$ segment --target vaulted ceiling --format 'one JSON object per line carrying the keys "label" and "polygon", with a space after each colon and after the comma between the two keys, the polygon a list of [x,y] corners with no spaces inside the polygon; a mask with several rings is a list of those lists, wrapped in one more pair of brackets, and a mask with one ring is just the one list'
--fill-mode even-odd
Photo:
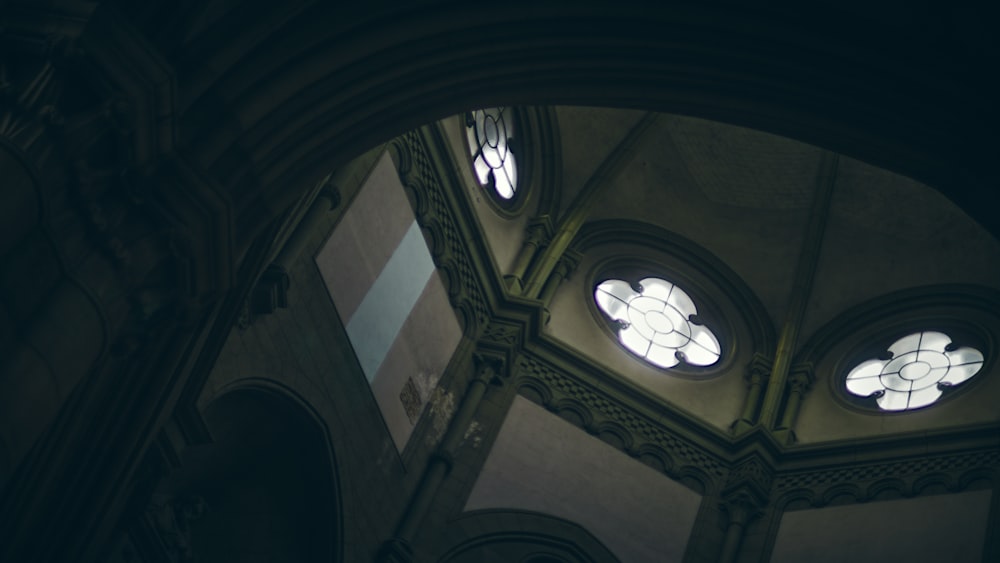
{"label": "vaulted ceiling", "polygon": [[[951,292],[1000,290],[1000,242],[933,187],[866,163],[777,135],[692,117],[617,109],[563,106],[552,108],[557,136],[542,152],[559,164],[558,174],[534,178],[528,206],[518,217],[502,217],[477,193],[478,213],[501,273],[508,273],[532,213],[548,213],[556,230],[585,205],[578,243],[590,229],[615,224],[616,237],[586,249],[570,280],[563,283],[550,306],[551,317],[541,337],[605,368],[608,373],[636,385],[672,408],[726,436],[739,414],[746,391],[744,372],[756,354],[775,359],[778,335],[791,323],[797,332],[790,355],[793,361],[817,361],[827,350],[813,350],[815,343],[852,312],[916,291],[947,295]],[[629,255],[637,265],[649,261],[702,291],[731,326],[730,353],[707,377],[675,374],[648,364],[620,346],[589,300],[603,263]],[[838,398],[847,365],[838,362],[853,349],[840,350],[816,367],[817,385],[803,408],[804,421],[843,428],[842,432],[799,432],[799,440],[824,442],[994,422],[1000,417],[989,406],[1000,393],[998,378],[979,374],[976,391],[958,404],[946,404],[895,418],[851,411]],[[457,118],[443,122],[443,130],[452,136],[452,150],[463,160],[462,121]],[[611,154],[622,160],[613,175],[594,179],[594,175]],[[956,308],[938,311],[939,318],[961,317],[969,311]],[[683,246],[687,259],[664,247],[665,238]],[[547,204],[540,192],[557,193],[557,201]],[[965,319],[990,325],[996,317]],[[827,185],[830,200],[815,203]],[[597,193],[586,202],[579,195],[587,189]],[[735,288],[745,292],[740,298],[726,294]],[[803,270],[812,275],[808,284],[801,281]],[[800,311],[791,310],[798,298]]]}

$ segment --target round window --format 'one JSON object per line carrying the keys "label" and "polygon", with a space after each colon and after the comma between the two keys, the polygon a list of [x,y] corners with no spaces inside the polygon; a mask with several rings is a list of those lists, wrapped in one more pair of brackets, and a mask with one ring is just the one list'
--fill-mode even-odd
{"label": "round window", "polygon": [[983,366],[984,356],[979,350],[971,347],[954,345],[950,337],[943,332],[926,331],[909,334],[893,342],[882,357],[865,360],[853,368],[846,377],[845,383],[848,393],[861,397],[874,397],[878,406],[886,411],[900,411],[916,409],[928,406],[938,400],[947,388],[961,384],[976,375]]}
{"label": "round window", "polygon": [[619,341],[627,349],[652,364],[662,368],[671,368],[683,362],[695,366],[708,366],[717,363],[721,356],[721,348],[717,338],[710,329],[699,322],[697,307],[688,294],[674,283],[659,278],[649,277],[639,281],[636,287],[620,279],[609,279],[597,285],[594,294],[595,302],[607,317],[616,322]]}

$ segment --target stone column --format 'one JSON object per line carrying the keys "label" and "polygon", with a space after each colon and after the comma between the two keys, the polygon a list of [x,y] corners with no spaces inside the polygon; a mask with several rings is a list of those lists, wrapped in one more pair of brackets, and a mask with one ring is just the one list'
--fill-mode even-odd
{"label": "stone column", "polygon": [[435,453],[431,456],[427,469],[397,527],[394,537],[383,544],[377,560],[384,562],[408,562],[413,560],[411,545],[418,529],[452,466],[452,461],[490,384],[499,381],[503,363],[499,358],[478,356],[475,358],[476,372],[469,384],[461,403]]}
{"label": "stone column", "polygon": [[770,372],[771,365],[770,361],[760,354],[755,354],[746,370],[746,379],[748,383],[748,392],[740,418],[733,425],[734,434],[739,434],[748,430],[756,424],[762,391],[766,385]]}
{"label": "stone column", "polygon": [[549,278],[546,282],[539,297],[543,304],[545,313],[545,322],[547,323],[550,316],[549,308],[552,300],[561,283],[568,278],[578,265],[582,257],[578,252],[571,250],[567,250],[560,259]]}
{"label": "stone column", "polygon": [[740,499],[724,503],[723,507],[728,516],[727,527],[719,557],[719,563],[734,563],[737,559],[747,524],[758,512],[757,506]]}
{"label": "stone column", "polygon": [[752,454],[740,460],[730,473],[726,486],[722,493],[722,508],[727,514],[726,530],[718,559],[719,563],[733,563],[737,560],[746,529],[750,521],[761,513],[762,507],[766,506],[773,480],[770,464],[758,454]]}
{"label": "stone column", "polygon": [[788,379],[789,392],[780,425],[775,434],[787,444],[795,443],[795,434],[793,428],[801,407],[803,397],[811,386],[814,377],[811,365],[801,365],[793,367]]}
{"label": "stone column", "polygon": [[524,276],[535,257],[540,245],[551,236],[552,226],[550,217],[546,214],[531,220],[526,229],[526,236],[511,273],[505,276],[508,288],[512,293],[519,294],[523,291]]}

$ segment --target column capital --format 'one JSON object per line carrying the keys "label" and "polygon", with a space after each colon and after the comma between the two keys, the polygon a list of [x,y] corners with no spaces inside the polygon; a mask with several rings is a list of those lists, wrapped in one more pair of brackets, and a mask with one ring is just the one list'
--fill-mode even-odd
{"label": "column capital", "polygon": [[553,275],[558,275],[563,279],[568,279],[570,275],[579,265],[583,257],[582,253],[572,249],[567,249],[560,257],[554,269]]}
{"label": "column capital", "polygon": [[789,371],[788,384],[792,392],[802,394],[808,391],[815,379],[814,366],[810,363],[800,363],[792,366]]}
{"label": "column capital", "polygon": [[773,482],[773,471],[770,465],[759,455],[754,453],[740,460],[730,472],[726,485],[722,492],[723,501],[731,511],[743,510],[749,518],[767,504]]}
{"label": "column capital", "polygon": [[770,376],[773,364],[771,360],[762,354],[756,352],[753,357],[746,367],[744,377],[750,385],[756,385],[765,383]]}
{"label": "column capital", "polygon": [[525,239],[525,244],[540,244],[544,241],[551,239],[554,229],[550,215],[544,214],[531,219],[528,223],[525,230],[526,234]]}
{"label": "column capital", "polygon": [[475,371],[474,380],[481,380],[488,384],[498,385],[502,385],[507,376],[507,362],[505,357],[494,352],[481,350],[474,353],[473,358],[475,366]]}

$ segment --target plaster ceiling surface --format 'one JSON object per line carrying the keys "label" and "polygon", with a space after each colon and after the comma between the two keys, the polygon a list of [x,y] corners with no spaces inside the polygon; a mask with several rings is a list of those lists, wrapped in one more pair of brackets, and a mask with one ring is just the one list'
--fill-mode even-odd
{"label": "plaster ceiling surface", "polygon": [[560,106],[555,108],[559,128],[563,165],[560,210],[566,210],[608,153],[615,147],[642,116],[644,112],[633,110],[614,110],[586,107]]}
{"label": "plaster ceiling surface", "polygon": [[1000,242],[940,193],[918,182],[847,157],[841,157],[820,259],[801,336],[803,341],[846,309],[898,290],[936,284],[971,284],[1000,289]]}

